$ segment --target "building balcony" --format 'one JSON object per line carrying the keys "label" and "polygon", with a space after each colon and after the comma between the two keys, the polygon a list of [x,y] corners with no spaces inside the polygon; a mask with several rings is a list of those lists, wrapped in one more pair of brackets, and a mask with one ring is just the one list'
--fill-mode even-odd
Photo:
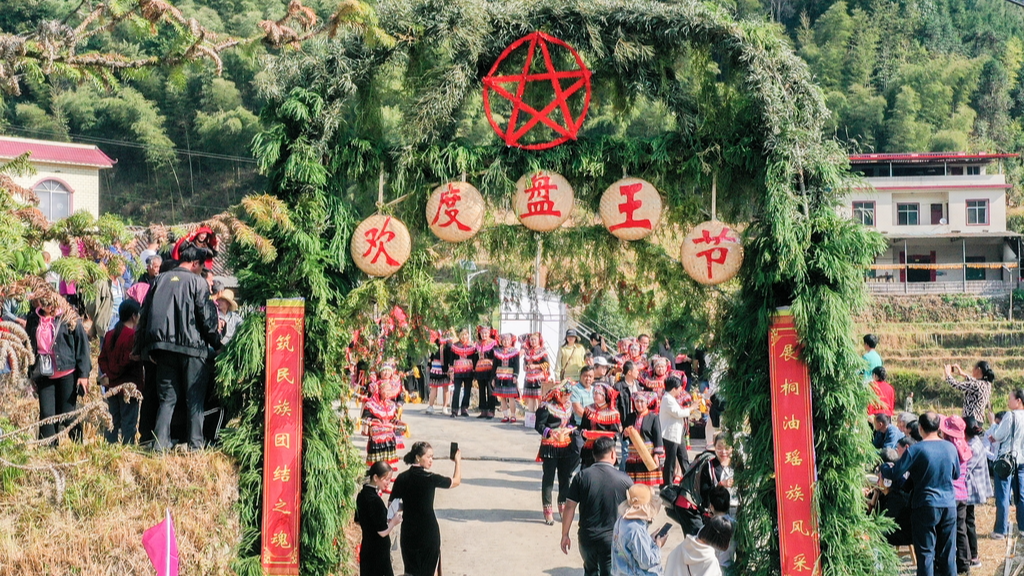
{"label": "building balcony", "polygon": [[920,190],[925,191],[932,190],[936,191],[949,190],[959,191],[963,190],[980,189],[1005,188],[1009,186],[1006,182],[1004,174],[980,174],[982,175],[934,176],[912,176],[872,177],[864,178],[864,182],[879,191],[909,191]]}

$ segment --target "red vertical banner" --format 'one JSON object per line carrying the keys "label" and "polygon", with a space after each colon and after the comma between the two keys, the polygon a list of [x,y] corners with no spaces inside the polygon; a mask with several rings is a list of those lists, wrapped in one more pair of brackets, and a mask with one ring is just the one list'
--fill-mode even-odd
{"label": "red vertical banner", "polygon": [[264,483],[262,515],[262,546],[261,563],[266,574],[295,576],[299,575],[299,558],[302,451],[302,380],[304,365],[304,299],[273,299],[266,302],[266,353]]}
{"label": "red vertical banner", "polygon": [[821,573],[818,522],[815,497],[816,473],[812,421],[810,380],[807,366],[800,357],[800,349],[793,316],[788,309],[780,309],[773,317],[769,335],[770,375],[778,520],[782,576],[816,576]]}

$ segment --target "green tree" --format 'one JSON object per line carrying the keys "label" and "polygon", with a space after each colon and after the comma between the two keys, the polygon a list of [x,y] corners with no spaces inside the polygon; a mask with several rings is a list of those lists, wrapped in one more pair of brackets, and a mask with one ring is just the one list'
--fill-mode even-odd
{"label": "green tree", "polygon": [[986,61],[982,68],[978,88],[971,105],[977,113],[975,128],[979,137],[989,139],[1004,145],[1009,142],[1010,134],[1010,118],[1009,114],[1011,105],[1010,91],[1010,80],[1005,67],[999,60],[993,58]]}

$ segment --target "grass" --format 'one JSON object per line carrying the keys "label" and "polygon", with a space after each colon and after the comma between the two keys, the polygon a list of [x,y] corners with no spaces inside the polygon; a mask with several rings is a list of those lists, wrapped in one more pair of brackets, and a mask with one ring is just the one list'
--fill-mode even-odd
{"label": "grass", "polygon": [[[81,464],[63,469],[64,491],[60,491],[51,471],[23,471],[5,467],[0,475],[0,576],[53,575],[150,574],[154,572],[140,541],[144,531],[161,521],[168,507],[174,519],[183,574],[221,575],[232,574],[229,566],[241,534],[236,506],[238,478],[236,467],[230,459],[217,451],[156,456],[137,448],[106,444],[94,423],[86,426],[85,445],[66,442],[57,448],[29,448],[9,442],[0,443],[0,457],[34,466],[85,461]],[[0,427],[7,430],[32,422],[38,413],[37,403],[23,390],[0,385]]]}

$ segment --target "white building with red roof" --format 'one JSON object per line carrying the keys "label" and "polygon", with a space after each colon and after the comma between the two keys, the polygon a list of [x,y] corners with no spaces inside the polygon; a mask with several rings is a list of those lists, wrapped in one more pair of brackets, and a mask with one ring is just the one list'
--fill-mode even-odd
{"label": "white building with red roof", "polygon": [[36,173],[22,176],[13,176],[15,183],[33,190],[40,198],[40,209],[51,222],[83,209],[95,217],[99,217],[100,179],[100,170],[112,168],[115,162],[94,145],[27,139],[0,135],[0,163],[9,161],[27,153]]}
{"label": "white building with red roof", "polygon": [[862,184],[850,191],[844,208],[853,220],[880,233],[888,239],[888,249],[878,257],[868,274],[869,285],[875,293],[943,293],[960,292],[1006,294],[1020,281],[1021,236],[1007,229],[1007,211],[1006,192],[1010,187],[1002,170],[1001,160],[1018,156],[1013,154],[925,153],[897,153],[893,154],[863,154],[850,157],[851,171],[863,177]]}

